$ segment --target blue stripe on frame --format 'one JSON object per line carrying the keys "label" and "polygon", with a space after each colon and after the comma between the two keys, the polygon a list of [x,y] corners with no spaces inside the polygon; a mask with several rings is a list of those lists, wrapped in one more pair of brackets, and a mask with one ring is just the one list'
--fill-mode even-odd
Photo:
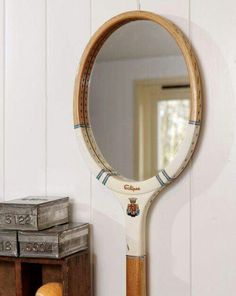
{"label": "blue stripe on frame", "polygon": [[102,183],[104,184],[102,185],[106,185],[106,184],[108,180],[111,176],[117,176],[117,173],[115,172],[110,172],[104,177],[106,178],[104,178]]}
{"label": "blue stripe on frame", "polygon": [[165,170],[162,170],[162,173],[168,181],[170,181],[174,179],[170,177]]}
{"label": "blue stripe on frame", "polygon": [[74,125],[74,129],[81,128],[89,128],[89,125],[82,123]]}
{"label": "blue stripe on frame", "polygon": [[156,177],[161,186],[164,186],[165,184],[162,179],[161,179],[159,175],[156,175]]}
{"label": "blue stripe on frame", "polygon": [[199,121],[197,121],[189,120],[189,124],[200,126],[201,122]]}
{"label": "blue stripe on frame", "polygon": [[106,184],[108,180],[112,174],[108,173],[110,174],[107,174],[102,183],[104,184],[102,185],[106,185]]}
{"label": "blue stripe on frame", "polygon": [[103,168],[96,177],[98,180],[99,180],[105,171]]}

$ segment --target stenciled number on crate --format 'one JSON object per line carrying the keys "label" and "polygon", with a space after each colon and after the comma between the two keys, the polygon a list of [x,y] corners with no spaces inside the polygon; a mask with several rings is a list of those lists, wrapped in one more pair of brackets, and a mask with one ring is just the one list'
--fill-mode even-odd
{"label": "stenciled number on crate", "polygon": [[53,245],[50,243],[38,243],[34,242],[36,243],[26,243],[25,247],[24,245],[24,250],[25,252],[38,253],[52,253],[53,251]]}
{"label": "stenciled number on crate", "polygon": [[5,216],[5,223],[9,225],[11,224],[18,225],[27,225],[31,223],[31,215],[26,215],[12,214],[8,214],[6,215]]}
{"label": "stenciled number on crate", "polygon": [[0,241],[0,252],[11,251],[12,249],[12,245],[10,241]]}

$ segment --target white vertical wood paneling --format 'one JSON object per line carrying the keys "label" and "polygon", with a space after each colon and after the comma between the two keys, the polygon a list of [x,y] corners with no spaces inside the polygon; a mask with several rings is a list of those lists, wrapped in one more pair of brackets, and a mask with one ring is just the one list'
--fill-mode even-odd
{"label": "white vertical wood paneling", "polygon": [[6,92],[5,101],[5,122],[6,134],[5,141],[6,195],[7,198],[31,194],[41,194],[45,192],[45,139],[44,135],[45,129],[45,2],[41,0],[30,1],[26,0],[8,0],[6,3],[6,29],[5,33],[6,47],[6,81],[5,88]]}
{"label": "white vertical wood paneling", "polygon": [[4,105],[5,97],[4,84],[5,70],[4,66],[5,48],[4,32],[5,22],[5,13],[4,0],[0,0],[0,24],[1,22],[0,31],[0,200],[4,199],[4,114]]}
{"label": "white vertical wood paneling", "polygon": [[[125,245],[123,213],[113,194],[92,178],[80,154],[73,132],[72,111],[73,82],[81,53],[89,38],[91,27],[93,32],[104,22],[113,16],[124,11],[136,9],[138,1],[134,0],[110,1],[112,0],[90,1],[75,0],[33,0],[0,0],[0,41],[0,168],[0,200],[3,196],[4,162],[6,166],[5,185],[7,198],[30,194],[68,194],[74,199],[74,220],[89,220],[93,223],[95,276],[95,296],[125,296]],[[235,296],[236,288],[236,237],[234,227],[236,220],[235,184],[236,180],[235,102],[236,84],[236,42],[234,36],[236,23],[235,12],[236,8],[235,1],[191,0],[191,8],[189,0],[141,0],[141,9],[155,12],[171,19],[188,35],[189,31],[189,12],[191,12],[191,25],[190,36],[198,55],[202,69],[205,94],[205,123],[197,155],[194,159],[191,173],[190,169],[155,202],[150,212],[148,223],[148,251],[150,258],[148,282],[150,295],[212,296]],[[6,45],[6,55],[4,60],[4,45]],[[5,143],[4,140],[4,116],[5,118]],[[190,211],[190,196],[192,206]]]}
{"label": "white vertical wood paneling", "polygon": [[94,288],[96,296],[107,296],[112,295],[117,296],[121,296],[125,295],[126,281],[125,264],[126,248],[124,222],[124,215],[120,205],[114,194],[109,191],[106,187],[102,185],[93,177],[92,180],[92,191],[93,223],[94,253],[95,262],[94,269]]}
{"label": "white vertical wood paneling", "polygon": [[144,10],[150,11],[165,17],[169,19],[174,22],[177,26],[179,26],[186,35],[189,36],[189,22],[190,4],[190,0],[172,0],[168,1],[164,0],[155,1],[151,0],[140,0],[141,2],[141,9]]}
{"label": "white vertical wood paneling", "polygon": [[191,28],[192,40],[199,57],[204,78],[205,94],[205,121],[200,148],[195,161],[192,172],[192,296],[200,295],[205,296],[212,295],[219,296],[223,295],[232,296],[236,294],[236,233],[235,229],[236,219],[236,202],[235,198],[236,164],[235,122],[236,104],[235,98],[236,84],[235,78],[236,72],[236,39],[234,38],[236,22],[235,14],[236,10],[235,1],[229,0],[225,2],[219,1],[212,1],[192,0],[191,17],[192,21]]}
{"label": "white vertical wood paneling", "polygon": [[135,0],[122,0],[116,1],[102,0],[98,1],[94,0],[91,0],[92,5],[91,9],[92,21],[92,32],[95,32],[104,22],[108,20],[114,16],[127,11],[132,10],[136,10],[137,8],[137,1]]}
{"label": "white vertical wood paneling", "polygon": [[86,221],[90,220],[90,173],[84,161],[81,156],[74,132],[73,125],[73,92],[75,75],[78,67],[80,58],[85,46],[89,39],[90,35],[90,6],[89,1],[85,1],[71,0],[67,1],[59,0],[49,0],[47,10],[47,48],[48,74],[47,85],[48,89],[47,118],[48,125],[47,130],[47,174],[48,194],[64,194],[69,195],[74,203],[73,210],[75,220]]}
{"label": "white vertical wood paneling", "polygon": [[[189,167],[182,177],[169,188],[161,194],[160,198],[153,206],[149,213],[148,226],[148,240],[149,246],[148,250],[149,265],[148,269],[149,277],[148,283],[150,295],[158,295],[173,296],[171,295],[187,296],[191,295],[190,264],[190,210],[190,171]],[[151,11],[166,17],[171,20],[183,30],[188,37],[189,31],[189,0],[156,1],[146,0],[141,0],[141,9]]]}
{"label": "white vertical wood paneling", "polygon": [[147,226],[148,240],[148,284],[150,295],[155,295],[156,292],[159,295],[190,295],[190,221],[189,198],[190,198],[189,189],[190,176],[187,172],[174,184],[162,193],[160,197],[152,206],[149,213],[149,217]]}
{"label": "white vertical wood paneling", "polygon": [[[93,177],[92,180],[92,197],[94,240],[94,252],[96,260],[95,263],[95,296],[108,296],[112,295],[117,296],[121,296],[125,295],[126,284],[125,263],[126,246],[125,242],[124,219],[124,215],[122,210],[113,193],[109,191]],[[130,10],[135,10],[137,7],[137,0],[126,0],[118,1],[102,0],[100,1],[92,0],[92,32],[95,32],[105,21],[118,14]]]}

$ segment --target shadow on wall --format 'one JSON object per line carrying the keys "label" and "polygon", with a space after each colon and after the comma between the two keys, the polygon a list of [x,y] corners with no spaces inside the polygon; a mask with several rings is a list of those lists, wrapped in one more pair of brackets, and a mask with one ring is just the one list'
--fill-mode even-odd
{"label": "shadow on wall", "polygon": [[[157,198],[149,212],[147,223],[147,230],[148,252],[151,256],[148,266],[149,281],[148,282],[149,295],[154,295],[158,293],[161,295],[170,296],[174,290],[176,296],[189,295],[191,287],[191,269],[190,250],[191,244],[190,205],[188,201],[196,199],[209,189],[217,180],[229,162],[232,144],[234,140],[235,112],[234,96],[232,82],[232,78],[230,74],[229,67],[220,49],[208,33],[203,29],[192,23],[191,30],[193,39],[198,40],[198,43],[192,43],[198,57],[201,73],[203,88],[203,123],[201,133],[195,154],[191,163],[180,178]],[[177,194],[178,202],[172,202],[175,197],[175,189],[179,185]],[[189,196],[179,196],[182,191],[181,186],[189,187],[182,190]],[[210,52],[206,61],[205,54],[206,52]],[[161,213],[163,220],[158,217]],[[162,198],[166,199],[166,202],[162,202]],[[178,19],[178,23],[184,22]],[[158,228],[158,222],[162,224]],[[150,238],[156,236],[155,240]]]}

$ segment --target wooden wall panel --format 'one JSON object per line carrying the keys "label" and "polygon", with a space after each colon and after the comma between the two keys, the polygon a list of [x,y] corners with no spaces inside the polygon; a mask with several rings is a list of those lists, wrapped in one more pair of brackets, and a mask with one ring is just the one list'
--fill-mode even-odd
{"label": "wooden wall panel", "polygon": [[93,234],[94,264],[94,288],[96,296],[102,295],[106,296],[113,295],[118,296],[125,295],[126,273],[126,243],[125,239],[124,216],[121,206],[116,198],[105,186],[101,184],[93,177],[92,180],[92,204],[93,214],[92,218],[93,226]]}
{"label": "wooden wall panel", "polygon": [[16,0],[8,0],[6,3],[6,12],[5,17],[6,23],[5,30],[6,49],[5,106],[5,126],[6,130],[5,141],[5,148],[6,198],[10,198],[32,194],[45,194],[45,1],[39,0],[32,1],[24,0],[20,1]]}
{"label": "wooden wall panel", "polygon": [[225,2],[219,1],[192,1],[191,17],[192,23],[191,28],[192,40],[199,58],[204,78],[205,100],[204,125],[201,142],[193,168],[191,181],[192,187],[192,296],[222,295],[233,296],[236,292],[236,252],[236,233],[234,225],[236,224],[236,206],[235,195],[236,165],[235,119],[236,103],[235,99],[236,89],[236,82],[235,78],[236,72],[236,39],[234,38],[236,21],[235,14],[236,9],[235,1],[229,0]]}
{"label": "wooden wall panel", "polygon": [[135,0],[121,0],[117,1],[101,0],[97,1],[95,0],[91,0],[92,5],[91,6],[91,12],[92,22],[91,24],[92,32],[94,32],[106,21],[116,15],[130,10],[136,10],[137,8],[137,1]]}
{"label": "wooden wall panel", "polygon": [[5,69],[4,64],[5,60],[5,40],[4,36],[5,20],[5,5],[4,0],[0,0],[0,25],[1,23],[0,30],[0,200],[4,199],[5,194],[4,191],[4,184],[5,186],[4,177],[5,170],[4,168],[4,164],[5,160],[4,155],[4,135],[5,137],[4,128],[4,118],[5,114],[4,110],[5,96],[4,85],[5,87]]}
{"label": "wooden wall panel", "polygon": [[[90,36],[100,25],[111,17],[124,11],[137,9],[137,0],[112,0],[90,1],[74,0],[33,0],[0,0],[0,41],[0,199],[2,198],[5,184],[6,198],[31,194],[55,194],[72,196],[74,206],[73,216],[75,220],[89,221],[93,223],[94,259],[95,273],[94,282],[95,296],[125,296],[125,245],[123,213],[117,201],[112,194],[91,176],[81,156],[73,131],[72,108],[73,83],[80,56]],[[194,158],[192,167],[154,203],[148,217],[148,254],[151,261],[149,265],[149,295],[168,296],[176,295],[185,296],[209,296],[236,295],[236,273],[235,260],[236,237],[234,232],[236,205],[234,192],[236,175],[235,122],[236,65],[235,16],[235,1],[231,0],[226,1],[180,0],[141,0],[141,9],[155,12],[171,19],[189,36],[196,50],[202,70],[205,95],[204,118],[205,122],[197,154]],[[5,39],[6,52],[4,60],[4,40]],[[5,183],[3,183],[5,162]]]}
{"label": "wooden wall panel", "polygon": [[86,221],[90,221],[90,173],[80,153],[79,148],[73,127],[73,92],[75,76],[79,65],[80,57],[90,36],[90,6],[89,1],[85,1],[71,0],[67,1],[59,0],[49,0],[47,7],[47,105],[46,109],[47,113],[47,188],[48,194],[60,194],[69,195],[73,202],[73,216],[75,220]]}
{"label": "wooden wall panel", "polygon": [[168,1],[164,0],[157,1],[147,0],[140,0],[141,4],[141,9],[144,10],[151,11],[155,13],[159,14],[169,19],[179,26],[186,35],[186,36],[190,37],[190,31],[189,33],[190,28],[189,23],[190,19],[189,18],[191,9],[190,0],[172,0]]}

